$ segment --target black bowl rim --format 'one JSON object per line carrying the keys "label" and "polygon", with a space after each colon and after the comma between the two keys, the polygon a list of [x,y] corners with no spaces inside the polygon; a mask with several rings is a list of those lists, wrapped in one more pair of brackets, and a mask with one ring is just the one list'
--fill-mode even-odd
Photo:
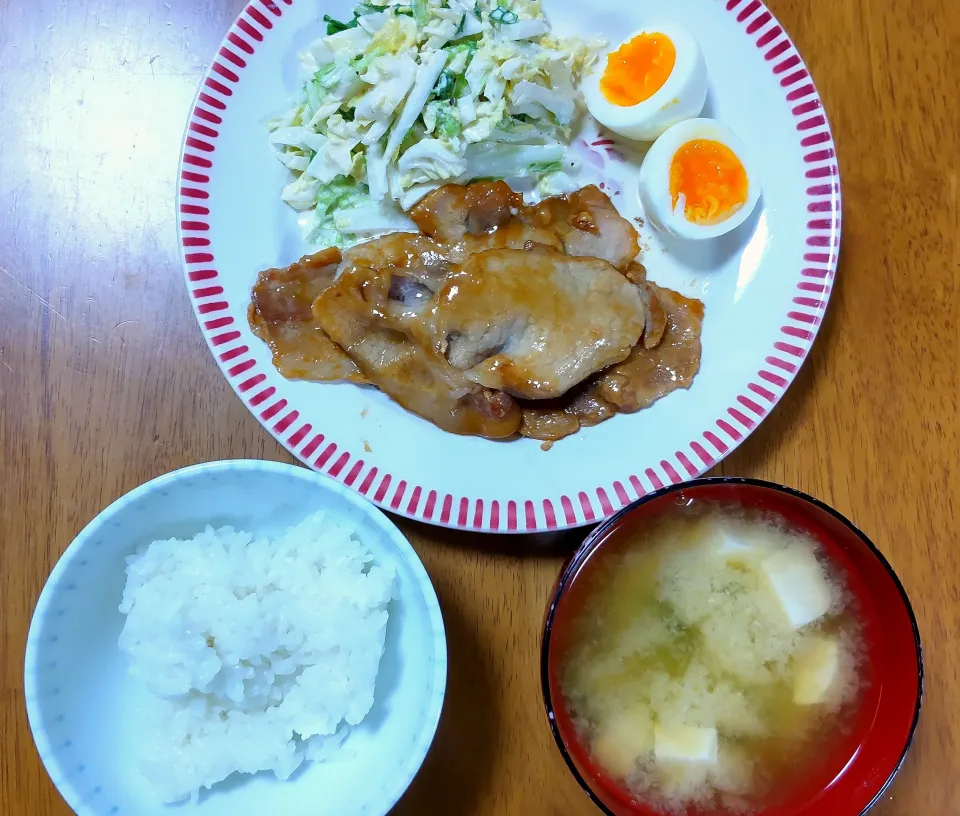
{"label": "black bowl rim", "polygon": [[914,739],[919,721],[924,693],[924,671],[920,633],[914,611],[901,580],[879,548],[857,527],[838,511],[816,498],[796,489],[773,482],[753,478],[720,476],[700,478],[669,485],[639,498],[607,518],[591,531],[563,568],[551,597],[543,629],[541,645],[541,690],[549,724],[556,744],[566,764],[576,780],[591,800],[607,816],[616,816],[598,797],[576,767],[563,741],[556,723],[555,710],[550,692],[548,667],[549,647],[557,602],[598,538],[604,534],[622,518],[643,505],[675,492],[703,485],[729,484],[765,488],[798,498],[828,513],[854,533],[876,557],[892,579],[908,615],[913,632],[918,668],[918,689],[913,718],[902,752],[893,769],[867,805],[856,816],[864,816],[877,804],[903,766]]}

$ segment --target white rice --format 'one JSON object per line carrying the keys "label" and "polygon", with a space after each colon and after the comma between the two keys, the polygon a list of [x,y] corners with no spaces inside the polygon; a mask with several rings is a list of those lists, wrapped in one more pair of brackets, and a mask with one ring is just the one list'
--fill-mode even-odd
{"label": "white rice", "polygon": [[207,529],[189,541],[175,539],[156,541],[128,559],[127,580],[120,611],[128,615],[118,645],[130,658],[130,670],[158,699],[156,717],[144,746],[142,770],[164,802],[179,801],[228,777],[232,772],[251,773],[268,769],[284,780],[306,759],[322,759],[337,751],[350,726],[360,723],[373,704],[375,681],[383,649],[395,575],[392,564],[375,564],[372,552],[359,541],[354,530],[315,514],[274,541],[230,528]]}

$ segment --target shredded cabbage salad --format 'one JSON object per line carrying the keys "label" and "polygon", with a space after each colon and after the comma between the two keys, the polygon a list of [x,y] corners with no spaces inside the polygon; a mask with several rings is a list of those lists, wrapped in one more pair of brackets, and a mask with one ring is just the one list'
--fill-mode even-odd
{"label": "shredded cabbage salad", "polygon": [[326,32],[300,56],[306,80],[294,107],[266,124],[279,160],[296,175],[282,192],[284,202],[312,217],[307,240],[319,246],[342,245],[380,233],[412,227],[403,212],[443,183],[486,179],[527,179],[542,196],[575,190],[566,153],[575,122],[583,109],[578,81],[594,62],[600,42],[554,38],[538,0],[385,0],[384,5],[358,3],[351,19],[342,22],[324,14]]}

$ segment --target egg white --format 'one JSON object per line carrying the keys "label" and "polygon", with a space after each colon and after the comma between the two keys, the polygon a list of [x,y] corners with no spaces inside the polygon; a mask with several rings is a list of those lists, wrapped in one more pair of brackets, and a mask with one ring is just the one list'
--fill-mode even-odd
{"label": "egg white", "polygon": [[[714,238],[730,232],[742,224],[755,208],[761,194],[761,186],[755,170],[751,165],[747,151],[741,141],[729,127],[713,119],[699,118],[680,122],[669,129],[651,146],[643,160],[639,175],[639,195],[645,218],[660,231],[682,238],[695,240]],[[670,189],[670,167],[674,156],[683,145],[695,139],[715,141],[725,145],[737,156],[746,171],[748,184],[746,201],[738,211],[719,223],[701,226],[686,219],[682,199],[674,211]]]}
{"label": "egg white", "polygon": [[704,106],[708,85],[707,67],[700,46],[689,32],[672,22],[660,25],[648,26],[632,34],[620,43],[625,44],[641,34],[661,33],[672,41],[676,52],[675,65],[663,86],[647,99],[633,106],[619,106],[608,101],[600,88],[600,81],[607,64],[607,56],[601,58],[596,69],[583,83],[583,91],[588,110],[604,126],[616,133],[634,140],[653,141],[677,122],[699,116]]}

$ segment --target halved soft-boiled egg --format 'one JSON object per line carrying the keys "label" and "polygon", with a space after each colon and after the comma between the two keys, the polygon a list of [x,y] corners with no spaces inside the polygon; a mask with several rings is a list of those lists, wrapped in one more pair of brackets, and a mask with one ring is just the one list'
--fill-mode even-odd
{"label": "halved soft-boiled egg", "polygon": [[700,48],[693,36],[680,26],[667,23],[641,30],[622,42],[616,50],[609,53],[606,60],[601,59],[597,69],[584,84],[584,95],[589,112],[602,124],[614,132],[631,139],[652,141],[677,122],[699,116],[704,106],[708,86],[706,65]]}
{"label": "halved soft-boiled egg", "polygon": [[756,206],[761,188],[755,171],[751,169],[742,143],[728,127],[712,119],[700,118],[683,121],[670,128],[651,146],[642,163],[639,176],[639,193],[645,216],[656,228],[682,238],[693,239],[713,238],[730,232],[744,222]]}

